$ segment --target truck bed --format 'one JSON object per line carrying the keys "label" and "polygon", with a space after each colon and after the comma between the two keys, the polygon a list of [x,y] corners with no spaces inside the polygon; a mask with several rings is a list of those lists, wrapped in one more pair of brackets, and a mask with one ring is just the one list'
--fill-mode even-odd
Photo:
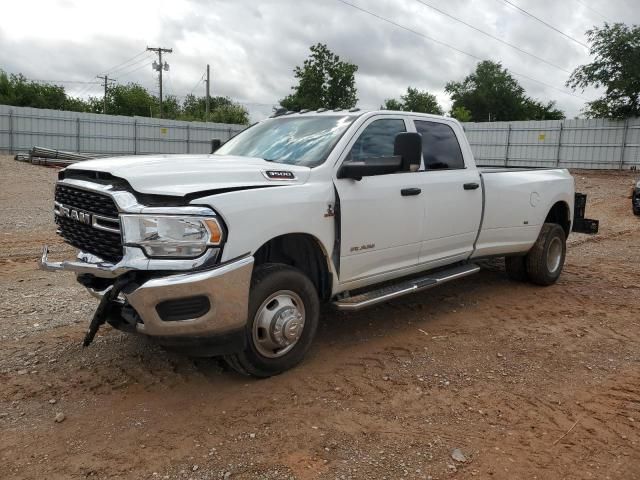
{"label": "truck bed", "polygon": [[527,252],[535,241],[549,211],[556,202],[561,200],[567,203],[570,211],[573,207],[574,189],[573,179],[565,168],[527,168],[481,167],[477,168],[482,178],[484,204],[482,221],[473,257],[523,253]]}

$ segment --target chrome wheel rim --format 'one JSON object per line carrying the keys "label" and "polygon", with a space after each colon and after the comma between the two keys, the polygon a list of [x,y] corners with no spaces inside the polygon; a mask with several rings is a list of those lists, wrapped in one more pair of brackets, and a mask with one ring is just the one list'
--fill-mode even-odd
{"label": "chrome wheel rim", "polygon": [[557,271],[560,266],[562,257],[562,253],[563,249],[561,240],[557,237],[554,237],[550,242],[547,254],[547,267],[549,272],[554,273]]}
{"label": "chrome wheel rim", "polygon": [[282,290],[271,294],[259,307],[254,318],[252,333],[253,344],[260,355],[270,358],[277,358],[285,355],[292,350],[301,338],[305,322],[305,312],[304,305],[299,295],[292,291]]}

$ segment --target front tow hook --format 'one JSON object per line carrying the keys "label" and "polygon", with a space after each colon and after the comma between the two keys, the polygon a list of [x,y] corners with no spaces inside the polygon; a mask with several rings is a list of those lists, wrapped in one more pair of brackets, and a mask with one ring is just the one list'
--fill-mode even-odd
{"label": "front tow hook", "polygon": [[93,316],[83,340],[83,347],[89,346],[93,341],[99,329],[107,320],[112,312],[115,301],[119,294],[127,283],[130,281],[129,275],[124,275],[118,278],[117,278],[112,287],[103,295],[97,308]]}

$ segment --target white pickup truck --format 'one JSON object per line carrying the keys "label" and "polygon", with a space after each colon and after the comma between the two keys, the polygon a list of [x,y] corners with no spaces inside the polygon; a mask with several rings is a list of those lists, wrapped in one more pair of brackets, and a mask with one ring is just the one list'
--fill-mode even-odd
{"label": "white pickup truck", "polygon": [[61,171],[56,185],[54,210],[59,235],[80,250],[77,259],[58,262],[48,261],[46,246],[41,261],[42,269],[75,272],[79,281],[101,300],[84,341],[88,344],[104,321],[118,329],[153,336],[162,344],[195,355],[220,355],[238,372],[263,377],[281,373],[300,362],[310,347],[318,324],[320,302],[329,302],[341,310],[356,310],[475,273],[480,259],[505,256],[507,274],[514,279],[548,286],[558,279],[565,259],[566,239],[571,231],[597,233],[598,221],[584,219],[584,195],[574,193],[574,180],[565,169],[478,169],[461,125],[451,118],[404,112],[382,111],[363,112],[356,110],[289,112],[269,118],[241,132],[210,155],[160,155],[110,158],[81,162]]}

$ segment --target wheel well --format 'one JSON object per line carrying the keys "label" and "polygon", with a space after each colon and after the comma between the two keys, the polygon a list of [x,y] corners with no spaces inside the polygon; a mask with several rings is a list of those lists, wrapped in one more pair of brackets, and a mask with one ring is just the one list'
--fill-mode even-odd
{"label": "wheel well", "polygon": [[570,211],[569,207],[567,203],[563,201],[557,201],[550,210],[545,220],[545,223],[554,223],[558,224],[562,227],[565,232],[566,237],[568,237],[570,233],[571,222],[570,217]]}
{"label": "wheel well", "polygon": [[332,285],[332,277],[328,269],[327,258],[318,240],[310,234],[294,233],[296,234],[287,234],[273,238],[261,246],[254,254],[254,268],[265,263],[279,263],[289,265],[299,269],[306,274],[313,283],[321,300],[327,300],[331,297]]}

